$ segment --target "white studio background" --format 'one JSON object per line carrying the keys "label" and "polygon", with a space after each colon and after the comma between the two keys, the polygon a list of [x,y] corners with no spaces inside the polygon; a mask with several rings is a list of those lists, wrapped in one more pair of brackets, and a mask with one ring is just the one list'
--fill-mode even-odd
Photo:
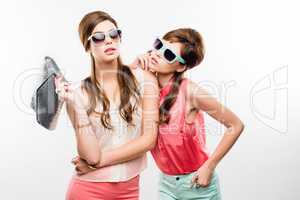
{"label": "white studio background", "polygon": [[[77,31],[79,21],[86,13],[96,10],[102,10],[111,14],[118,22],[123,31],[122,52],[126,64],[138,55],[149,49],[155,36],[159,36],[172,29],[180,27],[193,27],[202,33],[205,41],[207,53],[204,62],[186,75],[204,86],[223,103],[239,115],[247,127],[239,140],[217,167],[224,200],[250,200],[254,199],[291,200],[300,199],[300,177],[299,170],[300,166],[299,151],[299,79],[299,62],[296,63],[296,47],[299,47],[299,29],[296,21],[300,16],[296,13],[298,5],[291,5],[290,1],[245,1],[188,0],[146,1],[70,1],[64,0],[30,1],[2,0],[0,4],[0,22],[1,26],[0,39],[1,91],[0,190],[1,199],[10,200],[28,199],[37,200],[63,200],[73,169],[70,161],[76,154],[74,134],[65,112],[61,115],[57,129],[52,133],[38,126],[29,105],[33,82],[44,56],[48,55],[54,58],[69,80],[76,82],[88,75],[90,70],[89,58],[82,48]],[[148,168],[141,175],[141,200],[157,200],[157,169],[149,153],[148,158]],[[220,139],[224,130],[218,123],[206,115],[208,148],[212,151]]]}

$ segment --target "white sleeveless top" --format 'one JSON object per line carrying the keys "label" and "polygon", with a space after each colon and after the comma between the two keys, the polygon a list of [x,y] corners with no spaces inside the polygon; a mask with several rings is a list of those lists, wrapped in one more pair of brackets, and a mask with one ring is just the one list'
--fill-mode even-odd
{"label": "white sleeveless top", "polygon": [[[116,148],[129,141],[140,136],[141,134],[142,115],[142,111],[141,104],[137,105],[137,109],[133,114],[133,123],[136,126],[127,126],[127,122],[121,117],[119,113],[118,106],[110,102],[110,109],[109,111],[111,119],[111,125],[113,126],[113,130],[107,129],[102,126],[100,117],[96,115],[92,114],[89,117],[93,126],[96,135],[99,142],[99,145],[102,151],[105,151]],[[119,182],[126,181],[140,174],[147,166],[146,152],[140,157],[123,163],[110,166],[104,167],[82,175],[77,175],[75,169],[73,173],[73,178],[93,182]],[[142,96],[143,94],[143,73],[141,69],[134,70],[134,74],[138,82],[138,88]],[[97,112],[101,112],[102,108],[102,104],[100,102],[96,109]],[[133,105],[134,101],[131,99]]]}

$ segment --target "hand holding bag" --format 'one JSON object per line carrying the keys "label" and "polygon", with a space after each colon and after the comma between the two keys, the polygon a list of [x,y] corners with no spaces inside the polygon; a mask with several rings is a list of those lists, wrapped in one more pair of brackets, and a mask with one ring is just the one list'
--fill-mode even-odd
{"label": "hand holding bag", "polygon": [[37,121],[40,125],[49,130],[54,130],[56,127],[58,118],[64,102],[59,100],[57,95],[55,91],[55,76],[63,76],[62,81],[66,81],[57,65],[53,59],[47,56],[44,59],[41,81],[34,93],[32,97],[31,106],[35,112]]}

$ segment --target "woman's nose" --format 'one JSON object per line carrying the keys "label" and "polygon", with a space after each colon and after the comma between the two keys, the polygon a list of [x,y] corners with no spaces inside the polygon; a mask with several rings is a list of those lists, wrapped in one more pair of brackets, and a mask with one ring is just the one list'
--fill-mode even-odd
{"label": "woman's nose", "polygon": [[160,58],[160,53],[156,50],[152,50],[150,53],[151,56],[158,57]]}
{"label": "woman's nose", "polygon": [[112,42],[112,38],[108,36],[106,36],[105,39],[105,44],[111,44]]}

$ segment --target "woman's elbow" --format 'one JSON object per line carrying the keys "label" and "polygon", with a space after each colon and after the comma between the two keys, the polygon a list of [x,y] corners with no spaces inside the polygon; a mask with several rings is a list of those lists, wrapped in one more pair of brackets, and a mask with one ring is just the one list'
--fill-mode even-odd
{"label": "woman's elbow", "polygon": [[97,158],[97,155],[92,155],[94,156],[89,156],[86,161],[89,165],[95,165],[99,163],[100,161],[100,154]]}
{"label": "woman's elbow", "polygon": [[236,132],[240,135],[243,131],[245,127],[244,123],[241,121],[239,121],[236,126],[236,130],[238,130]]}
{"label": "woman's elbow", "polygon": [[99,163],[100,161],[100,151],[94,151],[92,152],[80,153],[84,155],[80,155],[80,154],[79,152],[79,156],[85,160],[89,165],[95,165]]}

